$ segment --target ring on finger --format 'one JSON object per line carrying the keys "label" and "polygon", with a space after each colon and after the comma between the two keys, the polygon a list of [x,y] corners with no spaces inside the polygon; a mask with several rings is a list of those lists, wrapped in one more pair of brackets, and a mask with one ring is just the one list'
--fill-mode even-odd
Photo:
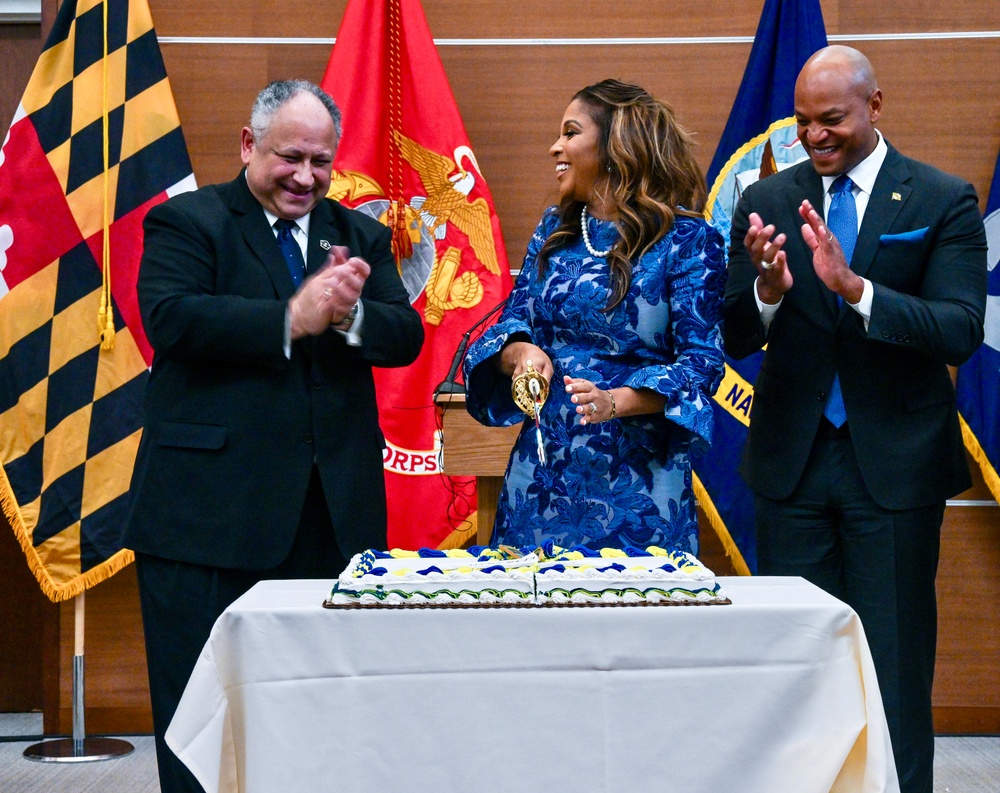
{"label": "ring on finger", "polygon": [[764,261],[763,263],[762,261],[762,269],[766,271],[766,270],[770,270],[774,266],[774,262],[768,262]]}
{"label": "ring on finger", "polygon": [[323,296],[328,299],[332,297],[333,296],[333,292],[331,288],[327,288],[323,290]]}
{"label": "ring on finger", "polygon": [[591,401],[590,403],[589,401],[590,411],[591,415],[596,414],[597,410],[597,407],[595,402]]}

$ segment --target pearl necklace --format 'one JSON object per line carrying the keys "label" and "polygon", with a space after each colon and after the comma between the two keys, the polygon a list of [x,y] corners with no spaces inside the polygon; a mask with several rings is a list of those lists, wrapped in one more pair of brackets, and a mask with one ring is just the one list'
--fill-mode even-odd
{"label": "pearl necklace", "polygon": [[612,249],[601,251],[596,250],[591,243],[588,232],[587,225],[587,218],[588,216],[586,204],[584,206],[581,213],[581,225],[582,237],[585,247],[591,255],[597,258],[604,258],[608,256]]}

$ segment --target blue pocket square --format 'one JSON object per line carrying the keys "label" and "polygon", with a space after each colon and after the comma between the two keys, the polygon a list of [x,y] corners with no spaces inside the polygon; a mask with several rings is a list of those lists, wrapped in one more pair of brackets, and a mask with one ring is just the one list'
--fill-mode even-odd
{"label": "blue pocket square", "polygon": [[880,236],[880,243],[886,245],[915,243],[924,240],[929,230],[929,226],[916,230],[895,234],[884,234]]}

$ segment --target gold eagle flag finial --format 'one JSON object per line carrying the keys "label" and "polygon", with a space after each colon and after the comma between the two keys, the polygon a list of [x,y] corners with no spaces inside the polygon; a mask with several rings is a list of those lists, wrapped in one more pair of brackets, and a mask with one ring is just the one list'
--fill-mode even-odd
{"label": "gold eagle flag finial", "polygon": [[[393,138],[403,157],[418,173],[427,193],[426,199],[419,207],[421,220],[432,234],[447,222],[451,222],[468,237],[475,256],[488,271],[496,275],[500,275],[489,207],[482,197],[470,201],[469,196],[474,186],[478,165],[471,150],[464,145],[456,149],[454,159],[429,150],[403,135],[397,130],[393,130]],[[467,156],[475,169],[475,173],[465,170],[460,163]]]}

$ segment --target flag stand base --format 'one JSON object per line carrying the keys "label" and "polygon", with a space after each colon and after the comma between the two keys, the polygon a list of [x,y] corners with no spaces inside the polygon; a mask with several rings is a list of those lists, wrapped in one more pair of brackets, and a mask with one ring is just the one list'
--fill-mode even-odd
{"label": "flag stand base", "polygon": [[24,750],[23,756],[29,760],[40,762],[83,762],[108,760],[127,755],[135,749],[128,741],[114,738],[90,737],[82,740],[75,740],[71,738],[58,739],[34,744]]}
{"label": "flag stand base", "polygon": [[85,762],[106,760],[127,755],[134,750],[133,745],[125,740],[101,737],[85,738],[84,717],[84,655],[78,654],[73,657],[73,737],[52,740],[31,745],[24,750],[23,755],[26,759],[39,762]]}

